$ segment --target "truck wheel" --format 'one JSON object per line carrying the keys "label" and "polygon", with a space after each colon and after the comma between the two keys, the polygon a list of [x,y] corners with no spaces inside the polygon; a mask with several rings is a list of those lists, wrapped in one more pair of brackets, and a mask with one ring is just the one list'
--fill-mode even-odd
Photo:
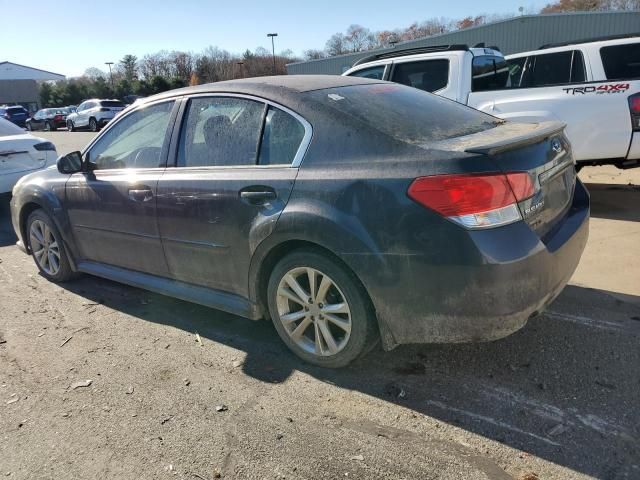
{"label": "truck wheel", "polygon": [[267,292],[269,312],[279,336],[294,353],[306,362],[323,367],[336,368],[345,366],[360,356],[368,352],[379,338],[374,314],[368,295],[354,274],[337,261],[322,252],[313,250],[299,250],[283,258],[275,267],[270,277]]}

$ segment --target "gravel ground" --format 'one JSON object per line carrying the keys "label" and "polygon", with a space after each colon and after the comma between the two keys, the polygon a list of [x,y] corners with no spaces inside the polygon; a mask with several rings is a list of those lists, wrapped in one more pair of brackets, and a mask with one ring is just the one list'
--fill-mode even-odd
{"label": "gravel ground", "polygon": [[[51,284],[38,274],[32,259],[17,251],[8,218],[8,198],[0,198],[0,476],[13,479],[150,479],[154,478],[357,479],[640,479],[640,279],[637,248],[640,238],[640,195],[638,173],[588,167],[581,174],[592,192],[593,214],[590,242],[574,279],[545,315],[531,321],[523,330],[503,340],[484,344],[403,346],[387,354],[379,349],[348,368],[334,372],[304,365],[285,349],[269,322],[252,322],[199,306],[88,276],[63,285]],[[43,135],[54,140],[60,153],[78,149],[92,134],[56,132]]]}

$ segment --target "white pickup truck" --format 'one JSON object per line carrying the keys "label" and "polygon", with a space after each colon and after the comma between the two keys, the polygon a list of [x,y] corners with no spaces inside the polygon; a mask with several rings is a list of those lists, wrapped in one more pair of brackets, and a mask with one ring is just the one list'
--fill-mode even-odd
{"label": "white pickup truck", "polygon": [[504,57],[497,48],[469,48],[465,45],[430,47],[378,54],[359,60],[345,75],[389,80],[422,89],[465,104],[503,119],[527,122],[558,120],[567,124],[566,133],[572,144],[574,157],[578,166],[612,164],[620,168],[640,167],[640,37],[632,37],[544,47],[539,50]]}

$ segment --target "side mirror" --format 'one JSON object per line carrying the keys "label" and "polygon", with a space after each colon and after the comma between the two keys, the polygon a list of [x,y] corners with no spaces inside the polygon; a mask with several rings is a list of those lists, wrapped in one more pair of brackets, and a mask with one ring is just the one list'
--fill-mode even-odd
{"label": "side mirror", "polygon": [[82,171],[82,156],[79,151],[75,151],[66,155],[60,156],[57,161],[57,168],[60,173],[65,174],[71,174],[76,173]]}

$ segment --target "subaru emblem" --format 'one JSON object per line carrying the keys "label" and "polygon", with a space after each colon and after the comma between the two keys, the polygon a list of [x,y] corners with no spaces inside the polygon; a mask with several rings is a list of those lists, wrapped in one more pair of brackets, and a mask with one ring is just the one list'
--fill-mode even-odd
{"label": "subaru emblem", "polygon": [[557,139],[553,139],[551,143],[552,150],[557,153],[560,153],[562,149],[562,146],[559,140]]}

